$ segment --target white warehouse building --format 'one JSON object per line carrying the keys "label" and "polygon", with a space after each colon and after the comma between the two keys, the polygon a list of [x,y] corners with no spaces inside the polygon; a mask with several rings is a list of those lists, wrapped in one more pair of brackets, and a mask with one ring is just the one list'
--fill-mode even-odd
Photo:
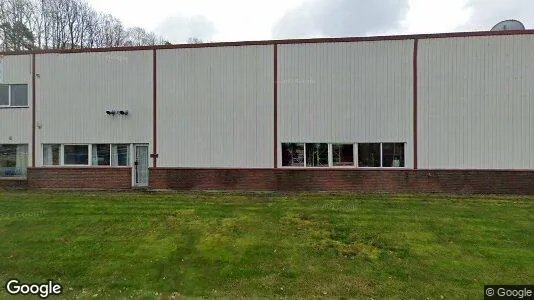
{"label": "white warehouse building", "polygon": [[[296,190],[423,190],[433,192],[512,192],[519,186],[534,182],[530,171],[534,169],[534,30],[483,32],[353,38],[289,40],[96,49],[50,50],[19,53],[4,53],[0,58],[0,186],[19,185],[43,188],[115,188],[142,187],[183,189]],[[521,193],[534,193],[531,188],[522,188]]]}

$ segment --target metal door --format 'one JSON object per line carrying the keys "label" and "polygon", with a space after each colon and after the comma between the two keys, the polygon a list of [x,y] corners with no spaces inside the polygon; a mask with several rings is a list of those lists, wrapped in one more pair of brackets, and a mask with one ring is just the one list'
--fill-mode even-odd
{"label": "metal door", "polygon": [[134,186],[148,186],[148,145],[136,145],[135,148],[134,174]]}

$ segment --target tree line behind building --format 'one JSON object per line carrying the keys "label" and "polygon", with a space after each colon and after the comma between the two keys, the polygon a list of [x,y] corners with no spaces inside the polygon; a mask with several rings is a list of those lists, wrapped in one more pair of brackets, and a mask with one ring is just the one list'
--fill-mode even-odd
{"label": "tree line behind building", "polygon": [[[170,44],[161,37],[140,27],[126,28],[120,20],[110,14],[97,12],[84,0],[0,0],[0,51],[4,52],[43,49],[64,49],[139,46],[162,44]],[[195,38],[191,38],[187,41],[193,44],[200,41]]]}

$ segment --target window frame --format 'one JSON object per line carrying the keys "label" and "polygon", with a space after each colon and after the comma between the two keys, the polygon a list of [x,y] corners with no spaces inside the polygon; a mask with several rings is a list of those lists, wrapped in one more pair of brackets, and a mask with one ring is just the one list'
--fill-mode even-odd
{"label": "window frame", "polygon": [[[307,142],[309,143],[304,143],[304,167],[309,168],[320,169],[329,168],[331,167],[330,160],[330,151],[331,147],[328,145],[332,145],[329,143],[323,143],[311,142]],[[307,154],[308,150],[307,145],[320,145],[322,144],[326,144],[326,149],[327,153],[325,154],[327,155],[326,160],[326,165],[308,165],[307,159],[308,159]]]}
{"label": "window frame", "polygon": [[[295,169],[302,168],[306,168],[306,143],[304,142],[281,142],[280,145],[280,158],[279,162],[281,167],[284,168]],[[283,163],[283,144],[302,144],[303,152],[303,165],[301,166],[284,166]]]}
{"label": "window frame", "polygon": [[[26,143],[27,144],[23,143],[14,144],[8,143],[10,144],[0,144],[1,146],[5,146],[7,145],[11,146],[15,146],[15,151],[17,151],[17,147],[20,146],[25,146],[25,156],[26,154],[25,161],[24,174],[20,176],[0,176],[0,180],[24,179],[28,177],[27,176],[28,168],[30,167],[29,162],[29,149],[30,145]],[[17,160],[16,153],[15,155],[15,161]],[[16,165],[15,168],[16,170]]]}
{"label": "window frame", "polygon": [[[92,154],[92,144],[75,143],[69,144],[71,143],[67,144],[61,144],[60,160],[60,166],[73,167],[91,167],[92,165],[92,160],[91,162]],[[88,164],[65,164],[65,154],[64,150],[65,146],[87,146],[88,150]]]}
{"label": "window frame", "polygon": [[[406,158],[406,149],[407,143],[405,142],[381,142],[381,149],[380,153],[381,161],[381,167],[379,168],[388,169],[407,169]],[[404,162],[404,166],[402,167],[394,167],[392,166],[388,167],[382,166],[383,164],[383,144],[402,144],[403,146],[403,156],[402,161]]]}
{"label": "window frame", "polygon": [[378,144],[379,146],[379,166],[359,166],[359,161],[360,163],[359,156],[359,152],[358,153],[358,157],[355,158],[356,163],[356,167],[360,169],[372,169],[374,170],[382,168],[382,142],[363,142],[361,143],[356,143],[355,146],[358,151],[359,151],[359,145],[366,144],[372,145],[373,144]]}
{"label": "window frame", "polygon": [[[407,142],[331,142],[304,142],[300,141],[294,142],[288,142],[284,141],[279,143],[280,149],[280,158],[278,167],[286,169],[352,169],[360,169],[364,170],[367,169],[371,170],[384,169],[409,169],[406,163],[406,152]],[[321,167],[315,166],[308,166],[307,161],[307,150],[306,145],[309,144],[327,144],[328,148],[328,166]],[[303,156],[304,162],[303,166],[284,166],[281,157],[282,159],[283,144],[303,144],[304,148],[304,154]],[[361,144],[379,144],[379,154],[380,166],[375,167],[359,166],[359,155],[358,146]],[[403,144],[403,158],[404,166],[400,167],[387,166],[383,166],[384,162],[383,155],[383,144]],[[333,162],[333,145],[353,145],[353,165],[335,166]]]}
{"label": "window frame", "polygon": [[[42,166],[45,167],[57,167],[62,166],[64,154],[63,151],[63,144],[45,143],[44,143],[42,145],[41,143],[42,162]],[[58,164],[56,165],[52,164],[52,165],[45,164],[45,146],[59,146],[59,151]]]}
{"label": "window frame", "polygon": [[[110,167],[115,168],[132,168],[132,143],[97,143],[93,144],[79,143],[67,143],[63,144],[55,143],[42,143],[41,146],[42,161],[41,163],[42,167],[50,168],[65,167],[85,167],[106,168]],[[88,164],[65,164],[65,146],[88,146]],[[93,164],[93,147],[97,145],[109,145],[110,147],[109,153],[110,157],[110,161],[109,165],[103,165]],[[59,145],[59,165],[46,165],[44,158],[44,151],[45,147],[51,145]],[[113,161],[112,157],[113,153],[113,146],[125,146],[128,152],[126,162],[127,160],[127,165],[123,166],[118,165],[113,167]]]}
{"label": "window frame", "polygon": [[[132,155],[132,153],[131,144],[117,143],[119,144],[110,144],[110,163],[109,167],[118,168],[123,167],[121,168],[128,167],[132,167],[131,161]],[[128,163],[124,166],[119,165],[119,160],[118,147],[120,146],[125,146],[128,152],[127,151],[126,163]],[[115,167],[113,164],[113,151],[114,145],[117,149],[117,164]],[[104,167],[106,166],[101,166]]]}
{"label": "window frame", "polygon": [[[353,169],[353,168],[357,167],[358,160],[357,157],[357,143],[345,143],[341,142],[339,143],[329,143],[329,167],[332,168],[340,169],[347,168]],[[334,145],[352,145],[353,160],[352,165],[334,165],[334,155],[333,148],[334,150]]]}
{"label": "window frame", "polygon": [[[1,105],[0,103],[0,109],[5,108],[29,108],[30,106],[30,101],[29,96],[30,94],[29,85],[24,83],[17,84],[13,84],[1,83],[0,84],[8,87],[8,105]],[[26,86],[27,94],[26,105],[12,105],[12,92],[11,90],[13,85],[22,85]]]}
{"label": "window frame", "polygon": [[[91,162],[90,166],[97,167],[108,167],[112,165],[112,144],[102,143],[103,144],[98,143],[100,144],[91,144],[90,147],[91,147],[93,151],[91,153]],[[109,146],[108,154],[109,164],[105,165],[100,165],[98,161],[98,146],[102,146],[100,145],[105,145]],[[93,153],[94,155],[96,151],[96,156],[97,160],[95,165],[94,163],[93,158]]]}

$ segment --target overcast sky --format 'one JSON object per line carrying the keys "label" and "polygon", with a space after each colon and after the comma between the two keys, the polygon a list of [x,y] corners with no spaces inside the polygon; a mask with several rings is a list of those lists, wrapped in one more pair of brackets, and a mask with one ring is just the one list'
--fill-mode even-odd
{"label": "overcast sky", "polygon": [[188,37],[197,37],[205,41],[232,41],[288,38],[333,37],[393,34],[408,34],[459,31],[489,30],[498,21],[506,19],[518,19],[524,23],[527,28],[534,28],[534,0],[268,0],[157,0],[143,1],[121,0],[88,0],[96,10],[112,14],[122,20],[127,27],[138,26],[155,32],[171,42],[178,43],[186,41]]}

